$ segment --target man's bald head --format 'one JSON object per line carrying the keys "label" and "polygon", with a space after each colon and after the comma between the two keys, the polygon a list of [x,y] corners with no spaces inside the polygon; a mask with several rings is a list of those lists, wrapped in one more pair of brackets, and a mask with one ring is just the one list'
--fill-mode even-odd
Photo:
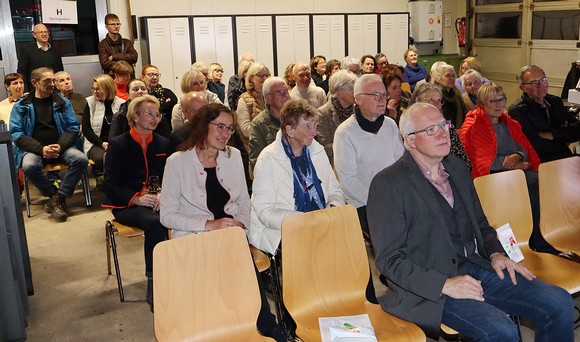
{"label": "man's bald head", "polygon": [[255,59],[252,53],[246,52],[245,52],[241,54],[240,58],[240,62],[244,61],[255,62]]}
{"label": "man's bald head", "polygon": [[184,116],[187,121],[191,121],[193,117],[201,107],[208,104],[206,96],[203,92],[190,92],[183,95],[181,101],[181,105]]}
{"label": "man's bald head", "polygon": [[304,62],[298,62],[294,65],[293,70],[293,74],[294,78],[296,81],[296,85],[302,88],[308,88],[310,84],[311,80],[311,73],[310,68],[308,64]]}

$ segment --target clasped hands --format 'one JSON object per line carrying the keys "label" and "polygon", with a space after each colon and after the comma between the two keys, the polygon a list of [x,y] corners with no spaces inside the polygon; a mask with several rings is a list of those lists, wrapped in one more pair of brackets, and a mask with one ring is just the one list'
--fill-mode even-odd
{"label": "clasped hands", "polygon": [[528,170],[530,166],[529,162],[523,161],[522,157],[521,155],[517,153],[513,153],[513,154],[506,156],[503,161],[502,166],[504,170],[510,170],[515,169]]}
{"label": "clasped hands", "polygon": [[48,159],[58,158],[61,150],[61,148],[59,144],[51,144],[49,145],[43,146],[42,151],[42,157]]}
{"label": "clasped hands", "polygon": [[[442,290],[442,294],[457,299],[471,299],[480,301],[484,301],[484,292],[480,281],[468,275],[462,275],[447,279]],[[503,270],[507,270],[511,280],[514,285],[517,285],[516,272],[523,276],[526,280],[532,280],[536,278],[527,268],[516,263],[507,257],[500,253],[493,253],[491,256],[491,267],[495,270],[498,277],[502,280],[505,278]]]}

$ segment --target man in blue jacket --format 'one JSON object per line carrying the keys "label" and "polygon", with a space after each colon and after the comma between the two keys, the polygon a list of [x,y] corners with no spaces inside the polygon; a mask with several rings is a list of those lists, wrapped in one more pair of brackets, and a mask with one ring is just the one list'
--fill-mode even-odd
{"label": "man in blue jacket", "polygon": [[[69,101],[54,90],[55,76],[51,69],[44,67],[32,70],[31,79],[34,90],[15,103],[10,116],[10,130],[14,144],[14,154],[17,168],[22,167],[24,173],[40,191],[42,195],[51,199],[45,204],[45,208],[57,222],[63,222],[67,220],[66,205],[66,196],[72,196],[76,185],[87,167],[88,159],[82,152],[73,146],[78,139],[80,125]],[[60,163],[68,165],[68,169],[59,188],[52,184],[42,170],[43,166],[50,163]]]}

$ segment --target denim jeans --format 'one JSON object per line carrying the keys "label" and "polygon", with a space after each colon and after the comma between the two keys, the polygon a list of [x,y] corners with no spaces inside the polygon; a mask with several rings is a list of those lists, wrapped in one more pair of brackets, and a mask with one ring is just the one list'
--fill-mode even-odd
{"label": "denim jeans", "polygon": [[560,288],[537,279],[529,281],[517,274],[517,285],[513,285],[508,273],[504,271],[505,277],[503,281],[493,272],[488,271],[470,262],[469,274],[474,278],[480,281],[484,291],[485,302],[467,299],[454,299],[447,296],[443,310],[442,322],[465,335],[479,341],[518,341],[518,334],[517,327],[507,315],[520,317],[533,322],[535,333],[535,341],[542,342],[555,341],[568,342],[574,342],[574,303],[569,293]]}
{"label": "denim jeans", "polygon": [[[75,188],[87,168],[88,162],[88,158],[76,148],[72,147],[61,153],[56,162],[68,165],[68,170],[62,181],[61,185],[58,191],[66,196],[72,196]],[[26,152],[23,157],[22,164],[22,169],[24,173],[34,185],[38,188],[42,195],[48,197],[55,193],[56,188],[51,182],[47,176],[42,170],[46,160],[40,156],[30,152]]]}

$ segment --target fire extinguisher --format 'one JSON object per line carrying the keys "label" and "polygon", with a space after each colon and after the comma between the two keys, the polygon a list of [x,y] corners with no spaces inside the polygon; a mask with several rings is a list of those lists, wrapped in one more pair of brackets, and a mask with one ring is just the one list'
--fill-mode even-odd
{"label": "fire extinguisher", "polygon": [[467,18],[463,17],[462,18],[458,18],[455,23],[456,33],[457,31],[459,47],[465,47],[466,43],[466,19]]}

